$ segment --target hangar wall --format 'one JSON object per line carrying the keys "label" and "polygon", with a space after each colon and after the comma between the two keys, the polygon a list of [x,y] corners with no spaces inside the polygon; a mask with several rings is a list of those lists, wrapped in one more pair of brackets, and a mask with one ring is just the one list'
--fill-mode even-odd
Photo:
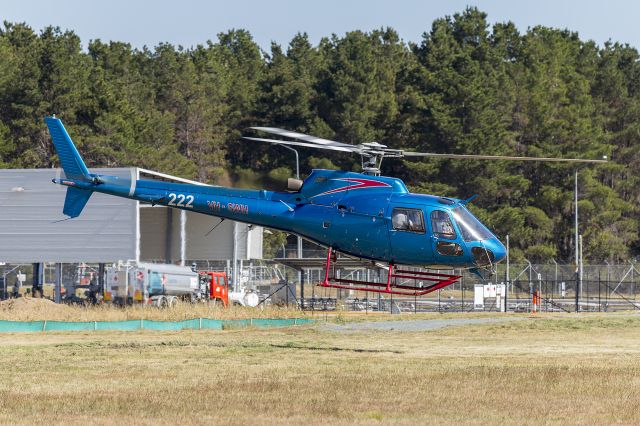
{"label": "hangar wall", "polygon": [[[111,262],[120,259],[136,258],[136,243],[137,203],[132,200],[94,193],[80,217],[68,221],[62,212],[66,191],[65,187],[53,184],[50,180],[60,177],[61,169],[9,169],[0,171],[0,262],[15,263],[54,262],[70,263],[77,262]],[[128,179],[132,176],[132,168],[114,168],[112,169],[92,169],[97,173],[109,174]]]}

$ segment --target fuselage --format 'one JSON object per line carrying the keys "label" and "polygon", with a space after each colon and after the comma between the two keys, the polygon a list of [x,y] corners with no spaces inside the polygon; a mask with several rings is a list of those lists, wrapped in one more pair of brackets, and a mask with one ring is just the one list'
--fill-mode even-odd
{"label": "fuselage", "polygon": [[314,170],[297,192],[278,192],[263,190],[246,190],[204,185],[195,185],[146,180],[131,181],[109,176],[94,176],[93,182],[71,179],[61,179],[55,183],[200,213],[280,230],[296,234],[323,245],[356,257],[398,264],[429,266],[469,267],[484,266],[500,261],[505,255],[505,248],[495,236],[470,213],[460,200],[410,193],[401,179],[330,170]]}

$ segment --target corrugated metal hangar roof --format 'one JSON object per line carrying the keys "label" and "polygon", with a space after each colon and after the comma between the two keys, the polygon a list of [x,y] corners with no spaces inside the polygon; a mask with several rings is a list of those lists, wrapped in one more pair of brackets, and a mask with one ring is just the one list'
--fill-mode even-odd
{"label": "corrugated metal hangar roof", "polygon": [[[237,251],[238,259],[262,258],[262,229],[232,222],[226,220],[209,235],[205,235],[220,219],[191,212],[185,212],[184,245],[181,240],[181,212],[158,206],[143,205],[133,200],[94,193],[80,217],[68,220],[62,212],[66,188],[52,183],[52,178],[60,178],[61,169],[0,169],[0,262],[15,263],[58,262],[62,263],[85,262],[111,262],[130,259],[176,262],[184,256],[186,260],[224,260],[233,258],[234,228],[238,244]],[[141,175],[146,179],[159,179],[185,182],[185,180],[148,170],[135,168],[112,168],[108,169],[91,169],[94,173],[111,175],[127,179],[138,179]]]}

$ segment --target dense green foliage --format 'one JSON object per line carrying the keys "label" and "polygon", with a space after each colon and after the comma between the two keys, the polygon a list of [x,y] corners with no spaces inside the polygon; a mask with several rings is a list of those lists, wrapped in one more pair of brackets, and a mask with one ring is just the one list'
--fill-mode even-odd
{"label": "dense green foliage", "polygon": [[[48,27],[39,35],[26,25],[5,23],[0,40],[0,167],[56,167],[56,158],[42,119],[53,112],[62,118],[91,166],[140,166],[210,182],[248,186],[271,185],[294,173],[294,154],[282,148],[238,140],[250,125],[273,125],[351,143],[376,140],[395,148],[437,152],[599,158],[605,154],[614,160],[605,165],[580,170],[580,208],[585,257],[593,261],[628,259],[639,252],[640,150],[640,56],[635,48],[611,42],[599,47],[569,31],[536,27],[521,35],[511,22],[488,27],[485,14],[471,7],[460,14],[436,20],[419,44],[404,43],[392,29],[334,35],[313,46],[305,34],[297,34],[286,49],[274,44],[269,52],[262,52],[246,31],[234,30],[218,35],[218,39],[188,50],[167,44],[140,51],[125,43],[92,41],[84,51],[76,34]],[[561,164],[435,160],[415,162],[386,160],[382,172],[403,178],[413,191],[465,198],[475,193],[480,194],[472,209],[500,236],[511,236],[512,256],[537,261],[553,258],[568,261],[573,256],[572,203],[574,166]],[[314,167],[359,169],[361,160],[346,155],[300,149],[302,175]]]}

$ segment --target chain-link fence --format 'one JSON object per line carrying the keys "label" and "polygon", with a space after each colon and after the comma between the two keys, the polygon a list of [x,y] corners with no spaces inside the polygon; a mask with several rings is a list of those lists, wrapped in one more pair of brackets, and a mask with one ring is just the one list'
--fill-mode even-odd
{"label": "chain-link fence", "polygon": [[41,263],[39,264],[6,264],[0,265],[0,299],[14,298],[27,296],[42,297],[55,300],[55,288],[59,275],[61,286],[61,293],[60,297],[68,300],[81,301],[95,298],[95,294],[100,292],[100,287],[102,274],[99,264],[87,263],[60,264],[60,274],[57,270],[58,265],[54,263]]}
{"label": "chain-link fence", "polygon": [[[488,311],[530,312],[534,310],[534,295],[538,296],[535,310],[547,312],[564,312],[587,311],[608,312],[622,310],[640,310],[640,271],[635,263],[608,265],[583,265],[582,274],[576,272],[575,266],[551,263],[547,264],[520,264],[510,265],[508,273],[505,265],[499,265],[495,275],[487,279],[483,279],[467,270],[435,270],[431,272],[456,274],[463,276],[459,281],[447,287],[421,297],[400,297],[389,294],[324,288],[313,286],[305,292],[302,304],[306,309],[319,310],[345,309],[354,311],[409,312],[455,312]],[[367,281],[386,282],[386,270],[374,269],[343,269],[341,277],[353,276],[355,280],[366,277]],[[505,289],[503,296],[484,298],[480,308],[476,302],[477,285],[504,285]],[[306,282],[316,283],[321,282],[323,270],[316,268],[305,270]]]}
{"label": "chain-link fence", "polygon": [[[453,312],[492,311],[529,312],[533,310],[534,293],[540,297],[536,309],[547,312],[597,311],[640,310],[640,271],[635,263],[620,264],[584,265],[580,274],[573,265],[565,265],[552,262],[544,264],[511,264],[508,273],[505,264],[498,264],[496,274],[485,280],[467,270],[431,270],[437,273],[452,273],[463,277],[454,284],[421,297],[402,297],[381,293],[325,288],[316,285],[324,279],[324,269],[320,267],[303,267],[299,269],[267,261],[246,261],[238,265],[237,284],[241,287],[259,294],[261,305],[280,305],[297,306],[303,309],[324,311],[339,310],[393,312]],[[54,290],[57,278],[56,263],[43,263],[41,267],[31,264],[0,264],[0,299],[36,295],[54,300]],[[81,301],[91,299],[92,293],[100,292],[101,272],[98,264],[61,264],[62,300],[67,301]],[[351,267],[338,269],[341,278],[359,281],[387,282],[387,270],[375,267]],[[481,284],[505,284],[505,296],[487,298],[478,306],[476,297],[477,287]],[[234,284],[233,265],[227,261],[193,261],[199,270],[221,270],[227,272],[230,284]]]}

